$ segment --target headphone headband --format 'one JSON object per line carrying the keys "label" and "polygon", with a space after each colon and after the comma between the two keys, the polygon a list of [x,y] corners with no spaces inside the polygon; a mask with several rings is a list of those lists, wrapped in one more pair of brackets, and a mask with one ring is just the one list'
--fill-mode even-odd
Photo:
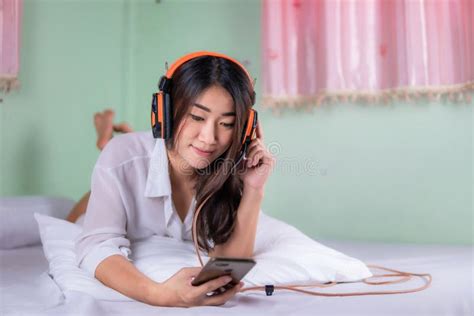
{"label": "headphone headband", "polygon": [[233,58],[229,56],[219,53],[207,51],[197,51],[199,52],[194,52],[183,56],[173,63],[173,65],[169,69],[166,74],[167,79],[171,79],[173,75],[177,68],[186,62],[194,58],[202,56],[211,56],[224,58],[233,62],[238,65],[244,70],[248,77],[250,81],[251,82],[252,82],[252,78],[247,70],[240,62]]}
{"label": "headphone headband", "polygon": [[[178,67],[190,60],[197,57],[204,56],[209,56],[220,57],[228,60],[238,65],[246,74],[250,82],[253,86],[252,78],[250,74],[247,70],[240,62],[233,58],[224,54],[214,52],[206,51],[200,51],[188,54],[180,58],[172,64],[171,68],[168,69],[165,75],[161,77],[158,86],[159,90],[164,92],[169,93],[169,89],[171,80],[174,73]],[[256,94],[254,88],[251,98],[252,106],[255,104],[256,98]]]}

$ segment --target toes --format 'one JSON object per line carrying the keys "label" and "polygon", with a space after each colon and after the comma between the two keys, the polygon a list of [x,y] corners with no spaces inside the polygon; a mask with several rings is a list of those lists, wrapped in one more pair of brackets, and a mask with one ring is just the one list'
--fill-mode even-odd
{"label": "toes", "polygon": [[112,121],[114,117],[115,113],[112,109],[107,109],[103,112],[105,117],[107,121]]}

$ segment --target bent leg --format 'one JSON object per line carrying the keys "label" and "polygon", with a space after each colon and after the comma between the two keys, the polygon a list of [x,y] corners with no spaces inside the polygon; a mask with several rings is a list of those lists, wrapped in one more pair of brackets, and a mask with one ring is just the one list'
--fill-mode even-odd
{"label": "bent leg", "polygon": [[[125,122],[115,125],[113,123],[114,115],[115,115],[114,111],[110,109],[106,109],[101,113],[95,113],[94,118],[94,124],[96,129],[97,135],[97,140],[96,144],[99,150],[102,150],[108,142],[112,137],[113,132],[127,133],[133,131],[131,127]],[[79,217],[86,212],[87,207],[90,195],[90,191],[85,194],[73,208],[68,215],[67,220],[71,222],[76,222]]]}
{"label": "bent leg", "polygon": [[75,223],[79,217],[86,212],[87,207],[90,195],[90,191],[85,194],[73,208],[66,219],[68,221]]}

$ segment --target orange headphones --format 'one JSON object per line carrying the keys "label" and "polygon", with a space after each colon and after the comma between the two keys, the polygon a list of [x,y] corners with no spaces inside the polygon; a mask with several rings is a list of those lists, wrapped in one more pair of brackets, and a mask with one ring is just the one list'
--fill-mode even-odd
{"label": "orange headphones", "polygon": [[[190,60],[202,56],[212,56],[224,58],[233,62],[243,69],[252,83],[252,79],[249,73],[241,63],[231,57],[218,53],[206,51],[200,51],[188,54],[180,58],[174,62],[170,69],[167,70],[166,75],[161,77],[158,86],[159,92],[153,94],[151,108],[151,125],[154,138],[159,138],[168,139],[172,137],[173,119],[172,121],[173,111],[173,104],[170,91],[172,76],[178,67]],[[246,153],[249,145],[256,136],[256,129],[258,122],[256,110],[250,108],[244,127],[241,142],[241,148],[237,160],[237,164]],[[252,97],[252,106],[254,106],[256,94],[253,90]]]}

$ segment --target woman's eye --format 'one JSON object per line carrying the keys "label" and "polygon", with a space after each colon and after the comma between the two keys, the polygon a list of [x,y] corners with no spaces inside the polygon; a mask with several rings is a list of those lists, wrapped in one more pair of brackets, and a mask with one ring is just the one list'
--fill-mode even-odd
{"label": "woman's eye", "polygon": [[190,113],[191,118],[196,121],[202,121],[203,119],[204,118],[191,114]]}
{"label": "woman's eye", "polygon": [[227,128],[233,128],[235,124],[233,123],[222,123],[224,127],[225,126]]}
{"label": "woman's eye", "polygon": [[[195,114],[190,114],[190,117],[195,121],[202,121],[205,119],[199,116],[193,115]],[[233,123],[221,123],[223,126],[229,129],[232,129],[233,128],[235,124]]]}

